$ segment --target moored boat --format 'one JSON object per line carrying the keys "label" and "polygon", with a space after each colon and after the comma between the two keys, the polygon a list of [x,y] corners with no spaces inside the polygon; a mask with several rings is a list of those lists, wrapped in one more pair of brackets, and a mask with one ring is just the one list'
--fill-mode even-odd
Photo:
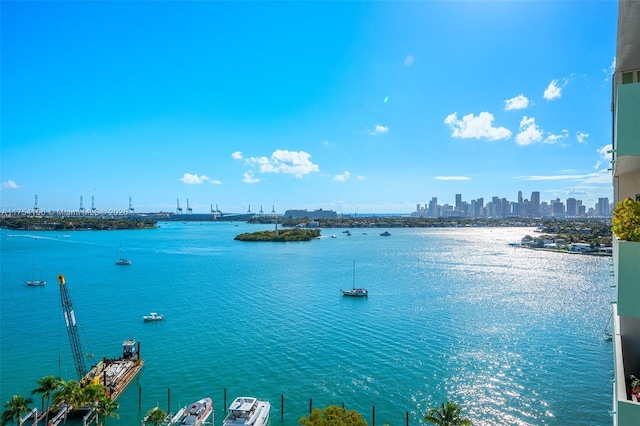
{"label": "moored boat", "polygon": [[119,250],[118,255],[119,259],[115,261],[115,264],[118,265],[123,266],[127,266],[132,264],[132,261],[128,259],[122,257],[122,248],[121,244]]}
{"label": "moored boat", "polygon": [[253,397],[237,397],[231,404],[229,407],[229,412],[224,421],[223,426],[264,426],[268,423],[269,419],[270,403],[265,400],[259,400]]}
{"label": "moored boat", "polygon": [[206,397],[191,404],[187,407],[185,411],[185,415],[180,424],[182,425],[195,426],[199,426],[204,425],[205,421],[210,417],[213,411],[212,404],[212,400],[210,397]]}
{"label": "moored boat", "polygon": [[354,297],[368,297],[368,290],[363,288],[356,288],[355,285],[355,262],[354,260],[353,269],[353,276],[352,289],[344,290],[346,289],[340,289],[341,293],[342,291],[343,296]]}
{"label": "moored boat", "polygon": [[391,235],[388,231],[384,231],[384,232],[379,235],[381,236],[391,236]]}
{"label": "moored boat", "polygon": [[356,297],[368,297],[368,290],[367,290],[363,288],[353,288],[349,290],[340,289],[343,295],[343,296]]}
{"label": "moored boat", "polygon": [[46,284],[46,280],[41,279],[43,278],[37,279],[36,280],[35,273],[35,264],[34,262],[33,267],[33,268],[30,274],[27,274],[27,279],[26,277],[25,284],[28,286],[43,286]]}
{"label": "moored boat", "polygon": [[144,314],[143,319],[145,322],[150,321],[160,321],[164,319],[164,315],[163,314],[159,314],[155,312],[151,312],[149,315],[145,315]]}

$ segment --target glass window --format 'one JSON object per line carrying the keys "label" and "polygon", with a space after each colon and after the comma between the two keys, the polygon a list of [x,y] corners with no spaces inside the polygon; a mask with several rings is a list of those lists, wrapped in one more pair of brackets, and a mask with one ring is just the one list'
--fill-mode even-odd
{"label": "glass window", "polygon": [[637,73],[636,82],[640,82],[640,70],[638,70]]}
{"label": "glass window", "polygon": [[626,84],[633,83],[633,73],[631,72],[626,72],[622,74],[622,84]]}

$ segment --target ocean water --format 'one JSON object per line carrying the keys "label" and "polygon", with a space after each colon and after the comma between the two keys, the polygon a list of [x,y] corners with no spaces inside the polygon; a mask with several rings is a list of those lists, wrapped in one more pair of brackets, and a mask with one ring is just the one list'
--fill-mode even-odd
{"label": "ocean water", "polygon": [[[238,395],[267,398],[272,402],[271,425],[293,425],[313,407],[335,404],[361,412],[371,426],[375,408],[375,425],[405,425],[407,413],[410,425],[419,425],[427,410],[448,398],[458,401],[475,425],[610,425],[612,362],[612,346],[602,335],[611,314],[611,259],[513,248],[507,244],[534,232],[529,228],[388,229],[393,236],[380,238],[381,229],[353,229],[349,238],[338,229],[322,229],[323,239],[299,243],[245,243],[232,240],[239,233],[266,229],[265,225],[238,223],[165,222],[156,230],[48,232],[0,230],[1,258],[0,349],[1,403],[17,394],[28,396],[39,378],[51,374],[67,379],[77,379],[62,315],[57,274],[64,274],[77,316],[84,352],[99,358],[120,356],[122,340],[133,337],[140,342],[145,368],[120,398],[119,419],[108,419],[110,425],[139,425],[146,411],[156,406],[173,410],[207,395],[214,399],[215,424],[222,424],[226,404]],[[356,286],[369,288],[369,299],[343,298],[338,289],[352,286],[354,261]],[[33,263],[47,281],[46,287],[26,287],[23,282]],[[143,323],[142,316],[152,311],[165,314],[164,322]],[[120,244],[132,266],[115,266]]]}

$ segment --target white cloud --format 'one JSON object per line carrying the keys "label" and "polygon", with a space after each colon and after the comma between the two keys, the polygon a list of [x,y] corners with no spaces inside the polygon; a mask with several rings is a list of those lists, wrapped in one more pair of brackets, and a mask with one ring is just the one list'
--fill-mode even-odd
{"label": "white cloud", "polygon": [[579,131],[576,134],[576,139],[578,143],[584,143],[589,136],[589,134],[585,132]]}
{"label": "white cloud", "polygon": [[386,126],[380,124],[376,124],[374,130],[371,130],[367,129],[367,133],[370,135],[374,135],[387,133],[389,130],[390,129]]}
{"label": "white cloud", "polygon": [[611,160],[612,158],[612,151],[611,153],[612,148],[612,144],[608,144],[598,148],[598,150],[597,151],[601,158],[605,160]]}
{"label": "white cloud", "polygon": [[513,110],[524,109],[529,106],[529,99],[522,94],[505,101],[505,110]]}
{"label": "white cloud", "polygon": [[222,184],[222,181],[215,179],[216,180],[212,180],[209,182],[213,185],[218,185]]}
{"label": "white cloud", "polygon": [[351,175],[350,172],[346,171],[344,173],[336,175],[334,178],[334,180],[339,182],[343,182],[349,179],[350,179]]}
{"label": "white cloud", "polygon": [[583,183],[611,184],[611,175],[605,171],[592,172],[594,173],[584,174],[562,175],[557,175],[541,176],[543,175],[526,176],[521,179],[531,181],[562,181],[571,180]]}
{"label": "white cloud", "polygon": [[560,140],[568,138],[569,134],[569,132],[565,129],[563,129],[559,135],[555,135],[548,132],[548,136],[544,139],[543,143],[548,144],[554,144],[558,142]]}
{"label": "white cloud", "polygon": [[616,59],[615,56],[614,56],[611,64],[608,69],[603,69],[603,71],[606,77],[605,78],[605,82],[609,82],[615,72],[616,63]]}
{"label": "white cloud", "polygon": [[522,146],[543,141],[542,131],[535,122],[535,118],[531,117],[531,118],[524,116],[519,125],[519,133],[517,134],[515,139],[517,144]]}
{"label": "white cloud", "polygon": [[201,184],[209,179],[210,178],[205,175],[197,176],[199,175],[195,174],[185,173],[181,179],[180,180],[185,183],[188,184]]}
{"label": "white cloud", "polygon": [[561,97],[561,92],[562,88],[558,86],[557,87],[558,79],[553,79],[545,90],[543,96],[547,101],[553,100]]}
{"label": "white cloud", "polygon": [[444,181],[464,181],[471,180],[471,178],[463,176],[435,176],[434,179]]}
{"label": "white cloud", "polygon": [[594,166],[594,169],[598,169],[602,164],[604,162],[606,162],[606,164],[611,164],[612,158],[612,144],[608,144],[601,147],[596,150],[598,152],[599,158]]}
{"label": "white cloud", "polygon": [[414,59],[413,55],[407,55],[404,60],[404,65],[407,66],[407,67],[412,65],[414,61]]}
{"label": "white cloud", "polygon": [[365,177],[361,175],[357,175],[356,178],[356,180],[365,180]]}
{"label": "white cloud", "polygon": [[263,157],[251,157],[247,162],[258,165],[261,173],[275,173],[292,174],[298,178],[310,173],[319,171],[319,166],[310,161],[311,155],[303,151],[298,152],[285,150],[277,150],[272,153],[271,158]]}
{"label": "white cloud", "polygon": [[457,112],[446,116],[444,122],[452,131],[451,136],[457,138],[474,138],[479,139],[484,138],[490,140],[508,139],[513,135],[511,131],[503,127],[493,127],[492,123],[494,119],[493,115],[488,112],[482,112],[476,117],[472,114],[465,115],[460,121],[457,117]]}
{"label": "white cloud", "polygon": [[9,180],[1,183],[1,189],[15,189],[20,188],[20,187],[16,182],[12,180]]}
{"label": "white cloud", "polygon": [[231,154],[231,156],[234,159],[239,160],[243,159],[243,155],[242,152],[238,151],[235,152]]}
{"label": "white cloud", "polygon": [[248,171],[243,174],[243,182],[251,184],[259,182],[260,180],[259,178],[255,178],[252,171]]}

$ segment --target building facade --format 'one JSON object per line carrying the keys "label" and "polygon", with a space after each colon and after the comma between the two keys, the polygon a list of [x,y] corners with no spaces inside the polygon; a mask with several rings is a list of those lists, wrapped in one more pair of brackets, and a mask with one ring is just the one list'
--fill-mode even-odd
{"label": "building facade", "polygon": [[[613,139],[612,159],[614,204],[627,198],[640,199],[640,0],[620,0],[618,4],[618,26],[616,48],[616,67],[613,79]],[[614,352],[613,407],[612,412],[613,426],[640,426],[640,402],[635,401],[630,391],[630,374],[640,378],[640,242],[621,241],[614,236],[613,263],[616,292],[616,301],[612,304],[614,324],[613,338]]]}

